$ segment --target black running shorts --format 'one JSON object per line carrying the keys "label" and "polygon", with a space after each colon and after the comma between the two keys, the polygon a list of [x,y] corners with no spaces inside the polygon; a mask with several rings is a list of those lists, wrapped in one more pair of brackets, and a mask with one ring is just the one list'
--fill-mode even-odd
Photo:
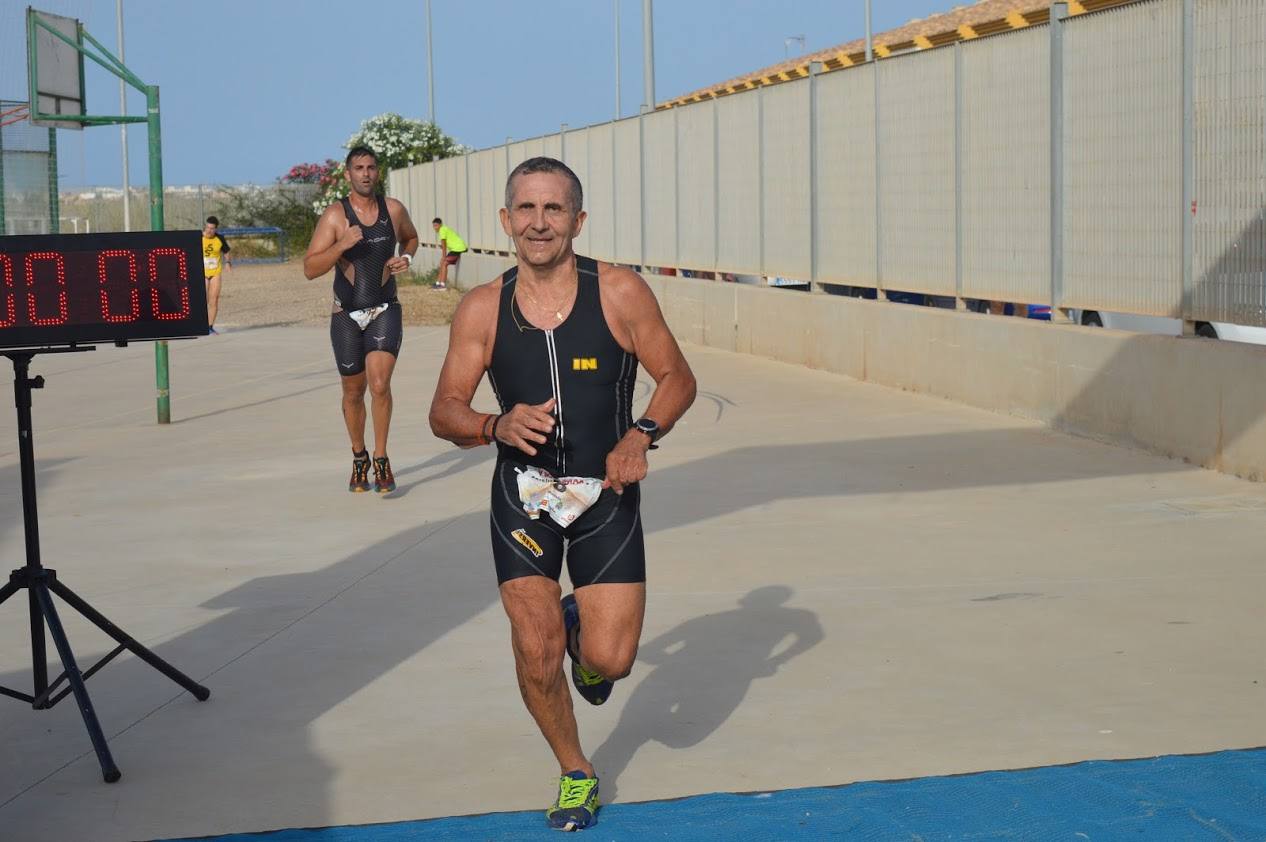
{"label": "black running shorts", "polygon": [[622,496],[606,488],[596,503],[567,528],[561,527],[543,512],[535,521],[527,516],[519,499],[515,463],[499,459],[494,473],[491,492],[490,521],[493,551],[499,585],[522,576],[540,575],[557,581],[561,574],[564,554],[573,588],[598,583],[645,583],[645,554],[640,514],[640,485],[627,485]]}
{"label": "black running shorts", "polygon": [[401,304],[393,302],[362,331],[355,321],[342,310],[331,314],[330,335],[337,367],[341,375],[348,376],[362,373],[365,369],[365,358],[371,351],[383,351],[398,357],[403,337]]}

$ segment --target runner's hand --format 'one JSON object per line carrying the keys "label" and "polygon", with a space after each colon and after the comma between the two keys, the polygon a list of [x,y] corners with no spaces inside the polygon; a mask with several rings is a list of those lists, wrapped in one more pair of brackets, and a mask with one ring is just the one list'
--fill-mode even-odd
{"label": "runner's hand", "polygon": [[410,268],[410,262],[401,256],[396,256],[387,261],[385,264],[391,275],[396,275],[404,272]]}
{"label": "runner's hand", "polygon": [[530,456],[536,455],[537,451],[535,445],[544,444],[555,428],[555,420],[552,414],[556,400],[552,398],[539,405],[517,404],[503,416],[497,425],[496,438],[503,443],[517,448]]}
{"label": "runner's hand", "polygon": [[342,251],[346,251],[353,247],[363,239],[363,231],[361,227],[353,224],[349,226],[338,239],[337,244]]}
{"label": "runner's hand", "polygon": [[636,430],[630,430],[608,455],[606,459],[606,476],[603,483],[603,488],[611,488],[618,494],[622,494],[626,486],[640,481],[646,477],[648,470],[646,454],[651,443],[648,436]]}

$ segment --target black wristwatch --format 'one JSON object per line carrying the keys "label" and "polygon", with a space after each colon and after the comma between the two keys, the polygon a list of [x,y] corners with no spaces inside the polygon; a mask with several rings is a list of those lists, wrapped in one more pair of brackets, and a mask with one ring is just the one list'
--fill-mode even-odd
{"label": "black wristwatch", "polygon": [[647,417],[644,417],[637,420],[634,424],[634,428],[649,436],[652,446],[661,435],[661,428],[657,422]]}

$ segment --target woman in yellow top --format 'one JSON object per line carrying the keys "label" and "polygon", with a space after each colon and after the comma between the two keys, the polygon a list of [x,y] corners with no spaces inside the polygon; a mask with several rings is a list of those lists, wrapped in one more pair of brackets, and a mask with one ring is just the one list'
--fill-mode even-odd
{"label": "woman in yellow top", "polygon": [[450,265],[456,268],[462,255],[467,249],[467,245],[456,232],[444,224],[440,218],[436,217],[433,221],[433,228],[437,233],[437,237],[442,251],[437,280],[434,286],[437,289],[446,289],[447,270]]}
{"label": "woman in yellow top", "polygon": [[208,322],[211,334],[217,334],[214,325],[217,314],[222,272],[231,266],[230,247],[224,237],[218,233],[219,219],[213,215],[207,217],[202,234],[202,251],[204,263],[204,273],[207,285]]}

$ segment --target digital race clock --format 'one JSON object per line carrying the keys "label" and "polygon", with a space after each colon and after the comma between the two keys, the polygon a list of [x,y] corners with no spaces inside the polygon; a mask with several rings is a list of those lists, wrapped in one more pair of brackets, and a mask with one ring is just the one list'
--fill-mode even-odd
{"label": "digital race clock", "polygon": [[208,334],[206,297],[200,232],[194,231],[64,235],[0,236],[0,348],[31,348],[201,336]]}

